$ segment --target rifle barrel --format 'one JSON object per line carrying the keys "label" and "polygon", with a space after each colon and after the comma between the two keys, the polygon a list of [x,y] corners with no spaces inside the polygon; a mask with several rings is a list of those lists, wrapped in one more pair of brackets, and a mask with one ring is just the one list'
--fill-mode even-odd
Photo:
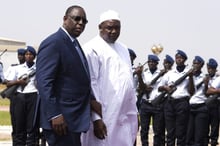
{"label": "rifle barrel", "polygon": [[0,55],[1,57],[7,50],[6,48]]}

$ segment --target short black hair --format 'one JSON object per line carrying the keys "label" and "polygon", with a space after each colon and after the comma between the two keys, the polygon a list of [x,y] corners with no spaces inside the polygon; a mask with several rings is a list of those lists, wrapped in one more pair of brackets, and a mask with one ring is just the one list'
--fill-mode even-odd
{"label": "short black hair", "polygon": [[79,8],[84,9],[82,7],[77,5],[72,5],[74,6],[70,6],[69,9],[68,7],[65,13],[65,17],[66,16],[71,13],[72,10],[76,8]]}

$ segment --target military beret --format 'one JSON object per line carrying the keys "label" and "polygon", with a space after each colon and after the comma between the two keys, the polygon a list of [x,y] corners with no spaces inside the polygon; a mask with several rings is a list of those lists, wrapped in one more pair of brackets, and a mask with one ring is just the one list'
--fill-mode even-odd
{"label": "military beret", "polygon": [[148,55],[148,61],[153,61],[158,62],[159,60],[159,58],[155,55]]}
{"label": "military beret", "polygon": [[24,48],[19,48],[17,51],[18,54],[20,55],[24,55],[26,51]]}
{"label": "military beret", "polygon": [[176,56],[177,54],[178,56],[178,54],[182,56],[184,58],[185,58],[186,61],[188,57],[187,56],[185,52],[181,50],[177,50]]}
{"label": "military beret", "polygon": [[31,53],[35,56],[36,56],[36,52],[34,48],[31,46],[27,46],[26,51],[32,52]]}
{"label": "military beret", "polygon": [[132,49],[128,48],[129,54],[135,58],[137,57],[136,54]]}
{"label": "military beret", "polygon": [[216,69],[218,65],[217,61],[215,59],[211,58],[210,58],[207,64],[209,67],[214,68]]}
{"label": "military beret", "polygon": [[199,56],[195,56],[194,61],[197,61],[201,63],[205,63],[204,62],[203,58]]}
{"label": "military beret", "polygon": [[165,60],[171,64],[175,63],[174,62],[173,58],[169,55],[166,55],[165,58]]}

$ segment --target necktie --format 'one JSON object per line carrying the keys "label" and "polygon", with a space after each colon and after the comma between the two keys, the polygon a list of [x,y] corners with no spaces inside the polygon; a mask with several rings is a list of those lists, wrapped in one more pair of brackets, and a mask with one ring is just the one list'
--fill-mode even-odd
{"label": "necktie", "polygon": [[87,61],[84,55],[83,56],[83,52],[81,48],[77,39],[76,38],[73,42],[74,45],[79,55],[83,65],[86,71],[88,76],[89,76],[89,73]]}

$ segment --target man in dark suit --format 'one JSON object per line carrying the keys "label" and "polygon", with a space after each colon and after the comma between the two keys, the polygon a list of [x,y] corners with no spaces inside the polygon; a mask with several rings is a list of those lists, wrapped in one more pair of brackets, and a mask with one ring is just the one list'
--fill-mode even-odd
{"label": "man in dark suit", "polygon": [[83,8],[79,6],[72,6],[67,9],[64,17],[63,18],[63,26],[58,31],[51,35],[42,42],[39,48],[37,63],[37,70],[36,75],[37,81],[37,85],[41,102],[40,109],[40,119],[44,135],[47,141],[50,146],[81,146],[80,138],[81,132],[84,132],[88,130],[90,121],[90,102],[92,95],[90,84],[89,70],[87,66],[87,62],[83,52],[76,38],[83,32],[87,22],[86,14]]}

